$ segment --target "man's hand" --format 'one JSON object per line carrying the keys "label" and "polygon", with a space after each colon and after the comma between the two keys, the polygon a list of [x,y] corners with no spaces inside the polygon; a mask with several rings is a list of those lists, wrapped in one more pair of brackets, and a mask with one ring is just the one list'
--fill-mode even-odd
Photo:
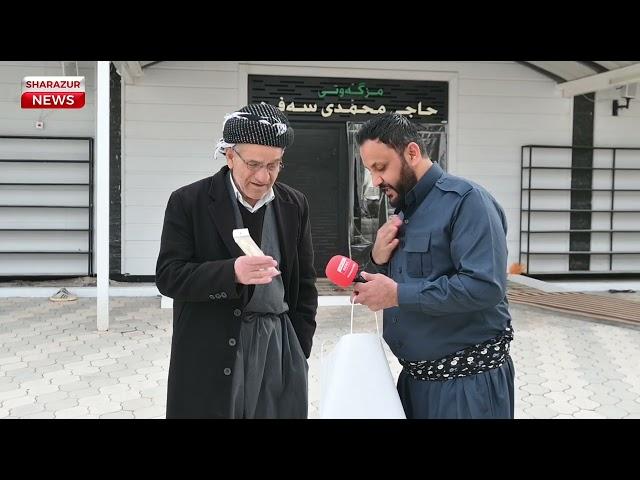
{"label": "man's hand", "polygon": [[397,236],[399,228],[402,224],[402,220],[396,215],[392,215],[384,225],[378,230],[375,243],[372,252],[372,258],[375,263],[379,265],[386,264],[389,260],[393,252],[399,243]]}
{"label": "man's hand", "polygon": [[273,277],[282,273],[276,269],[277,263],[271,256],[239,256],[234,263],[235,277],[235,281],[240,284],[249,285],[266,284],[271,282]]}
{"label": "man's hand", "polygon": [[398,306],[397,283],[390,278],[382,274],[371,274],[363,271],[361,274],[367,283],[354,283],[354,292],[351,298],[352,302],[365,305],[372,311],[376,311],[387,308]]}

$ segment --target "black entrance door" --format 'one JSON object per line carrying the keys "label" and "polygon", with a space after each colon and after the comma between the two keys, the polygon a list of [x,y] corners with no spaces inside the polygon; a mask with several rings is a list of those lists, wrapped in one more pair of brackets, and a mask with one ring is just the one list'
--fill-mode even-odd
{"label": "black entrance door", "polygon": [[322,122],[291,122],[295,132],[294,144],[286,150],[284,157],[285,167],[280,174],[278,180],[303,192],[309,201],[312,232],[315,256],[314,264],[319,277],[323,277],[326,264],[332,256],[337,254],[348,255],[348,166],[345,125]]}

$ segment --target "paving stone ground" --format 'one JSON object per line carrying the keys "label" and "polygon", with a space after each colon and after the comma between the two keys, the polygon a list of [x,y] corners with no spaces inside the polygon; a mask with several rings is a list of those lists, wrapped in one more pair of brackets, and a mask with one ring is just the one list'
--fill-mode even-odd
{"label": "paving stone ground", "polygon": [[[55,303],[39,298],[0,298],[0,418],[164,418],[171,333],[171,309],[160,309],[160,299],[153,297],[116,297],[111,299],[111,329],[105,333],[96,331],[95,299],[84,298],[68,303]],[[640,328],[598,321],[517,305],[511,305],[515,335],[511,350],[516,370],[516,418],[640,418]],[[319,308],[317,331],[309,364],[309,418],[318,418],[320,391],[320,351],[323,344],[326,352],[349,330],[349,306]],[[375,324],[371,313],[360,306],[355,317],[355,332],[375,332]],[[387,351],[392,374],[397,377],[400,367],[391,353]],[[640,301],[638,294],[624,297]]]}

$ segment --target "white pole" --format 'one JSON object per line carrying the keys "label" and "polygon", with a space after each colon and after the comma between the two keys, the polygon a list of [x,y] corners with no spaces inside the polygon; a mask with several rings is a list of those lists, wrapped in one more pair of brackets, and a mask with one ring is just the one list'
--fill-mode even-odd
{"label": "white pole", "polygon": [[99,331],[107,331],[109,326],[109,149],[110,133],[109,129],[110,77],[110,61],[97,61],[96,106],[96,197],[95,210],[96,232],[97,308],[97,327]]}

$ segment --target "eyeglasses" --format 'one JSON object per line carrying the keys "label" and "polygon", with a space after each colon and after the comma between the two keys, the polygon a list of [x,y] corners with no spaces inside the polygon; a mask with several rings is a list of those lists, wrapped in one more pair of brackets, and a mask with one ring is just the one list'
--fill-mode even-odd
{"label": "eyeglasses", "polygon": [[253,172],[257,172],[263,168],[265,168],[271,174],[277,173],[284,168],[284,164],[281,160],[271,163],[265,165],[264,163],[256,161],[250,160],[249,161],[245,160],[235,148],[231,148],[245,164],[249,170]]}

